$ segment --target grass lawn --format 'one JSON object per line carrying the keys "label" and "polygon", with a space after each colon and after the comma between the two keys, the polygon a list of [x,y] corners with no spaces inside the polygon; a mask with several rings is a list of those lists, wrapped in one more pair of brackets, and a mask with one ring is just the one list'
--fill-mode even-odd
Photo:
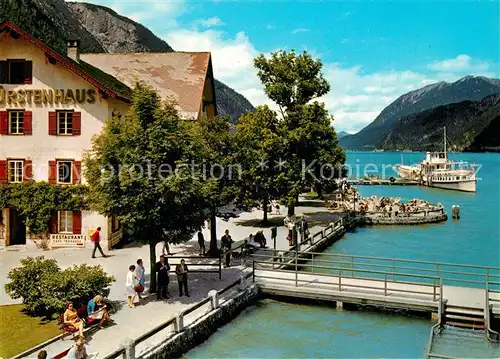
{"label": "grass lawn", "polygon": [[2,305],[0,309],[0,357],[9,358],[51,338],[56,336],[61,333],[57,320],[45,321],[39,317],[31,317],[23,313],[23,305]]}

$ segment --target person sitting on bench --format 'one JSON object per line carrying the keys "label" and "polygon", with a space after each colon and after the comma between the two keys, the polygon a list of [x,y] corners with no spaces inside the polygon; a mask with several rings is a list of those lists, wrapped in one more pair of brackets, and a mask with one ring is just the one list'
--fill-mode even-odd
{"label": "person sitting on bench", "polygon": [[259,230],[256,234],[254,238],[254,241],[260,245],[260,248],[265,248],[267,242],[265,237],[263,233],[263,230]]}
{"label": "person sitting on bench", "polygon": [[64,312],[63,317],[63,322],[64,324],[73,328],[79,331],[80,338],[84,336],[83,335],[84,324],[82,320],[78,315],[77,311],[74,307],[72,302],[68,302],[66,311]]}
{"label": "person sitting on bench", "polygon": [[87,309],[87,313],[88,317],[94,320],[100,320],[99,327],[100,329],[104,328],[102,326],[103,323],[107,323],[112,321],[106,308],[106,306],[103,302],[103,296],[98,295],[91,299],[88,303]]}

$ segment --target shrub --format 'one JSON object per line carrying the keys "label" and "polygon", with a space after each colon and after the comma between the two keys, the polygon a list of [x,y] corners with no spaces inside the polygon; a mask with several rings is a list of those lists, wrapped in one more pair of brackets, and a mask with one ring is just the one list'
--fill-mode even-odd
{"label": "shrub", "polygon": [[104,272],[101,266],[78,265],[62,270],[58,266],[55,260],[40,257],[34,258],[29,257],[20,261],[23,267],[15,268],[9,272],[8,277],[11,281],[5,287],[7,293],[14,299],[22,298],[27,312],[31,314],[51,317],[55,313],[62,313],[68,301],[72,301],[76,309],[85,304],[93,297],[98,294],[107,297],[110,291],[110,285],[115,279]]}
{"label": "shrub", "polygon": [[22,298],[25,309],[28,313],[44,313],[44,303],[42,299],[42,290],[49,277],[56,275],[60,270],[55,260],[51,259],[44,259],[44,257],[28,257],[21,260],[21,267],[15,268],[10,271],[7,276],[10,281],[5,287],[6,292],[11,298],[16,299]]}

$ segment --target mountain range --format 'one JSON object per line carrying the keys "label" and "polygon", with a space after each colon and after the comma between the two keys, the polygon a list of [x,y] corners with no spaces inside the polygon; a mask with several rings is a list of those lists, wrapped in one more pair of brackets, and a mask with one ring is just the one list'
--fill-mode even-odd
{"label": "mountain range", "polygon": [[[467,101],[441,106],[401,118],[384,137],[379,146],[385,150],[413,150],[430,151],[441,150],[443,146],[443,128],[446,126],[447,146],[450,151],[463,151],[475,147],[478,151],[491,149],[495,147],[495,140],[489,127],[500,120],[500,94],[490,96],[478,101]],[[496,146],[500,146],[498,141]]]}
{"label": "mountain range", "polygon": [[[66,39],[80,39],[81,53],[120,52],[169,52],[174,51],[170,45],[142,25],[103,6],[77,2],[67,2],[63,0],[0,0],[0,21],[7,18],[26,31],[61,53],[66,54]],[[218,113],[222,115],[229,115],[234,123],[241,114],[254,109],[252,105],[246,98],[218,80],[215,80],[215,91]]]}
{"label": "mountain range", "polygon": [[[405,149],[423,150],[422,145],[422,139],[432,135],[428,132],[431,128],[432,132],[439,127],[438,123],[451,121],[451,119],[441,119],[437,122],[438,114],[444,116],[443,113],[427,111],[440,106],[467,101],[479,101],[489,96],[500,93],[500,80],[477,76],[467,76],[453,83],[439,82],[405,94],[401,96],[385,108],[374,121],[357,133],[352,135],[342,137],[339,142],[347,150],[399,149],[403,144],[401,142],[403,138],[407,141]],[[458,121],[457,126],[465,126],[467,123],[476,121],[475,116]],[[482,118],[479,122],[483,124],[493,120],[494,116],[490,118],[485,114],[489,119]],[[414,131],[413,136],[408,137],[408,127]],[[477,113],[472,107],[468,113],[472,116]],[[470,106],[474,107],[474,104],[462,104],[460,108]],[[461,143],[469,143],[474,139],[464,139]],[[468,136],[477,135],[476,131],[471,131]],[[411,123],[417,119],[420,127]],[[426,121],[432,121],[427,125],[422,127]],[[485,105],[492,103],[486,100]],[[471,126],[477,129],[482,126]],[[456,130],[465,130],[465,127]],[[418,115],[421,111],[425,112]]]}

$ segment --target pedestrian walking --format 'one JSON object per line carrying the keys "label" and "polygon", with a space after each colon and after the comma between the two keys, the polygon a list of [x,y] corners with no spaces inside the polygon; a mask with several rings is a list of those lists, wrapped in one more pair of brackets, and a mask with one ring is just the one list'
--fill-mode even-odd
{"label": "pedestrian walking", "polygon": [[172,253],[170,251],[169,244],[167,240],[164,240],[163,243],[162,254],[166,255],[165,254],[165,251],[167,255],[172,255]]}
{"label": "pedestrian walking", "polygon": [[99,251],[104,258],[108,257],[109,256],[105,255],[100,245],[100,235],[101,227],[97,227],[97,230],[93,233],[91,237],[91,241],[94,243],[94,247],[92,255],[92,258],[95,258],[96,250],[100,250]]}
{"label": "pedestrian walking", "polygon": [[182,259],[180,263],[176,267],[176,271],[179,288],[179,294],[182,298],[184,292],[187,297],[190,297],[188,290],[188,284],[187,286],[188,277],[188,273],[189,271],[184,259]]}
{"label": "pedestrian walking", "polygon": [[221,239],[221,250],[223,251],[225,259],[225,267],[229,267],[230,266],[231,256],[231,250],[233,241],[228,229],[225,230],[225,234]]}
{"label": "pedestrian walking", "polygon": [[199,231],[198,234],[199,253],[199,255],[205,255],[206,252],[205,245],[204,235],[203,235],[202,231]]}
{"label": "pedestrian walking", "polygon": [[128,306],[131,308],[135,308],[134,301],[136,293],[135,287],[137,282],[137,278],[135,274],[135,269],[136,269],[135,265],[130,265],[129,268],[129,272],[127,273],[126,282],[126,293],[128,301]]}
{"label": "pedestrian walking", "polygon": [[170,266],[167,260],[164,255],[160,255],[160,261],[156,265],[156,270],[158,274],[157,277],[157,299],[159,300],[164,299],[168,299],[168,295],[169,275]]}

